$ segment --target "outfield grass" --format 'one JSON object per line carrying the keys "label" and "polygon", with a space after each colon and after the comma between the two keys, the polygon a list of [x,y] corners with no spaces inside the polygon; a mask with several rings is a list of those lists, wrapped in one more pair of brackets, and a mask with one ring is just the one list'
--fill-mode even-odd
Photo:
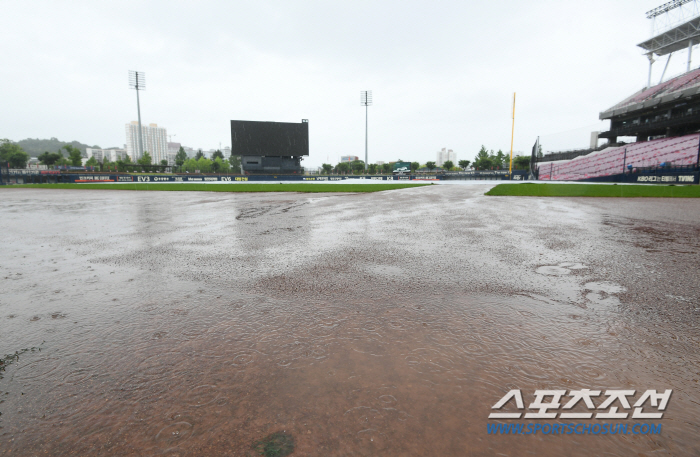
{"label": "outfield grass", "polygon": [[673,185],[633,185],[569,184],[546,184],[525,183],[521,184],[499,184],[484,194],[491,196],[527,196],[550,197],[621,197],[630,198],[635,197],[696,198],[700,197],[700,186],[694,185],[677,186]]}
{"label": "outfield grass", "polygon": [[34,188],[57,189],[128,190],[151,191],[198,191],[221,192],[310,192],[314,193],[323,192],[374,192],[424,186],[429,184],[412,184],[408,183],[386,184],[335,184],[313,183],[288,183],[266,184],[244,183],[226,184],[172,183],[160,183],[156,184],[142,183],[122,183],[116,184],[86,183],[84,184],[32,184],[7,186],[7,188]]}

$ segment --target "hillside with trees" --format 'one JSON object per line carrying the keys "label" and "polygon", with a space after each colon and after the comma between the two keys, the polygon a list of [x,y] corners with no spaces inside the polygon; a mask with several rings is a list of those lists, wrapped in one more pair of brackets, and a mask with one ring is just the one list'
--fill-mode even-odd
{"label": "hillside with trees", "polygon": [[15,142],[19,146],[31,157],[37,157],[45,152],[54,153],[58,152],[64,155],[68,155],[65,149],[62,149],[66,146],[70,146],[79,150],[84,157],[86,153],[86,148],[93,148],[100,149],[100,147],[96,145],[91,146],[77,141],[63,142],[54,137],[49,139],[35,139],[29,138]]}

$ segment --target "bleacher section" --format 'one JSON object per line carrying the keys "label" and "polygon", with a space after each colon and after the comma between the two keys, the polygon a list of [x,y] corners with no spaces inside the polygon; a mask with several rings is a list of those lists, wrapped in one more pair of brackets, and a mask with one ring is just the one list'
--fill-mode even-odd
{"label": "bleacher section", "polygon": [[612,147],[570,160],[538,163],[539,175],[539,180],[581,180],[616,175],[629,171],[634,172],[636,168],[657,167],[664,163],[666,167],[679,166],[692,166],[698,164],[698,154],[700,138],[700,134],[693,134],[684,136],[634,143],[618,147]]}
{"label": "bleacher section", "polygon": [[672,93],[689,89],[695,86],[700,86],[700,69],[696,69],[670,80],[649,88],[645,88],[605,111],[606,113],[623,108],[630,105],[641,103],[651,99],[672,94]]}

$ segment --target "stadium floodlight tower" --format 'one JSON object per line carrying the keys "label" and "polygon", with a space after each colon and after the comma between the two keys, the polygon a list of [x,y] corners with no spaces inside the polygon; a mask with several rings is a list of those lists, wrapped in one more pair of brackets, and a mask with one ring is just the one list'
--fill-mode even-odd
{"label": "stadium floodlight tower", "polygon": [[365,173],[368,169],[368,106],[372,105],[372,90],[366,91],[361,91],[361,105],[366,107],[366,126],[365,147]]}
{"label": "stadium floodlight tower", "polygon": [[659,56],[669,55],[659,82],[663,82],[663,78],[673,53],[687,48],[688,52],[686,72],[690,71],[692,54],[692,47],[700,42],[700,13],[698,0],[672,0],[646,13],[646,17],[651,20],[651,27],[652,37],[637,45],[645,50],[649,61],[649,68],[647,88],[651,87],[651,74],[652,66],[655,60],[654,55]]}
{"label": "stadium floodlight tower", "polygon": [[145,90],[145,72],[133,71],[129,70],[129,84],[130,88],[135,89],[137,97],[138,125],[139,135],[138,134],[139,146],[139,157],[143,157],[144,150],[143,149],[142,127],[141,123],[140,108],[139,91]]}

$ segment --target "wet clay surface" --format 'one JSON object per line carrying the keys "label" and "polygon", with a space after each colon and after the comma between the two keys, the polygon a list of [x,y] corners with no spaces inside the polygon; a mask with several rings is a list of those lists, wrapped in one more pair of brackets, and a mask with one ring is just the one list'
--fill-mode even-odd
{"label": "wet clay surface", "polygon": [[[699,321],[700,315],[700,201],[649,199],[557,199],[484,197],[489,185],[437,186],[369,194],[229,194],[3,189],[0,193],[0,356],[31,347],[0,373],[0,455],[170,455],[174,456],[259,455],[254,447],[267,436],[288,436],[296,455],[324,456],[531,455],[700,455]],[[522,389],[527,408],[535,389],[674,389],[659,435],[570,435],[500,436],[486,434],[490,408],[510,389]]]}

